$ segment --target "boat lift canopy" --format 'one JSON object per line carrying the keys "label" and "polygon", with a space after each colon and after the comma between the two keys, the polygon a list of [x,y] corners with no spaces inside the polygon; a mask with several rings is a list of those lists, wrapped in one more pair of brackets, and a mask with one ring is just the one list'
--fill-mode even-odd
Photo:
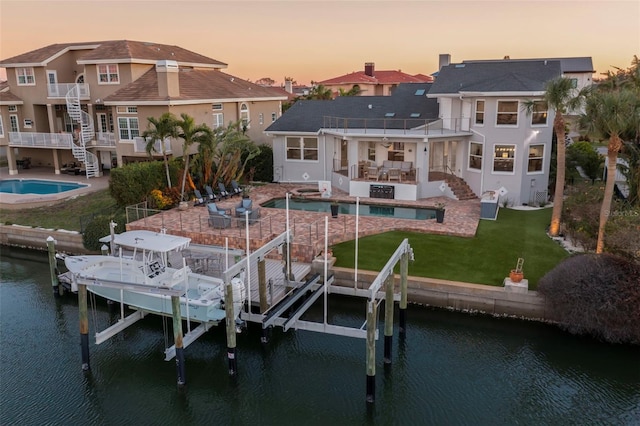
{"label": "boat lift canopy", "polygon": [[[135,230],[113,235],[113,241],[116,245],[133,249],[163,253],[168,253],[174,251],[178,251],[188,248],[191,241],[190,238],[172,235],[145,230]],[[111,235],[100,238],[99,241],[106,244],[111,243],[112,239]]]}

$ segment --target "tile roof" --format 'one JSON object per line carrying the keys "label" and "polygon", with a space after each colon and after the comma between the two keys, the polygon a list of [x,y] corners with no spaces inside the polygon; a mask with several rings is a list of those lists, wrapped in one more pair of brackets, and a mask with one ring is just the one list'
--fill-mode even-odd
{"label": "tile roof", "polygon": [[500,61],[466,62],[459,64],[452,64],[442,67],[430,91],[429,96],[441,94],[455,94],[463,92],[542,92],[547,81],[561,76],[561,68],[560,61],[542,60],[538,61]]}
{"label": "tile roof", "polygon": [[217,70],[181,68],[178,74],[180,97],[162,98],[158,92],[158,81],[156,69],[152,68],[136,80],[125,87],[104,98],[105,104],[117,102],[132,102],[137,103],[146,102],[179,101],[191,101],[195,103],[202,101],[232,99],[245,99],[268,98],[274,100],[285,100],[287,95],[277,88],[263,87],[230,75]]}
{"label": "tile roof", "polygon": [[[395,113],[394,119],[399,119],[395,122],[400,129],[404,125],[402,120],[414,118],[410,114],[419,113],[419,119],[436,119],[438,115],[438,107],[436,99],[429,99],[425,95],[417,96],[415,92],[421,89],[428,93],[431,83],[405,83],[398,86],[391,96],[345,97],[339,97],[333,100],[304,100],[298,101],[264,131],[269,132],[316,132],[324,126],[324,116],[345,118],[376,119],[386,119],[385,115],[391,112]],[[386,125],[390,129],[391,120],[387,120]]]}
{"label": "tile roof", "polygon": [[225,68],[227,64],[204,56],[180,47],[155,43],[124,40],[85,42],[53,44],[0,61],[0,65],[4,66],[11,65],[18,66],[22,64],[45,64],[54,57],[70,48],[77,50],[84,48],[88,49],[87,53],[78,57],[78,63],[92,63],[99,60],[108,60],[132,62],[141,61],[147,63],[168,59],[176,61],[180,64],[198,64],[218,68]]}
{"label": "tile roof", "polygon": [[392,70],[387,71],[383,70],[375,70],[373,76],[366,75],[364,70],[347,74],[341,76],[318,82],[318,84],[327,85],[352,84],[389,84],[412,83],[420,83],[431,82],[433,79],[427,76],[424,79],[420,74],[413,76],[400,71]]}

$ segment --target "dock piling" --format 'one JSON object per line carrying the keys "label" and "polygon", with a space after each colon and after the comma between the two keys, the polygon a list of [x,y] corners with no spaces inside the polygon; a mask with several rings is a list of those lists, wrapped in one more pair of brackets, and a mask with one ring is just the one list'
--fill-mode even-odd
{"label": "dock piling", "polygon": [[227,349],[229,372],[229,376],[235,376],[237,372],[236,347],[236,337],[235,316],[233,298],[233,290],[232,283],[228,282],[225,286],[225,299],[226,321]]}
{"label": "dock piling", "polygon": [[400,262],[400,280],[401,278],[400,287],[401,293],[400,297],[399,310],[399,335],[402,337],[406,337],[406,321],[407,299],[408,277],[408,271],[409,253],[405,252],[401,257]]}
{"label": "dock piling", "polygon": [[82,370],[86,371],[90,370],[89,343],[89,339],[88,334],[89,330],[88,319],[87,294],[87,286],[82,284],[78,284],[78,298],[79,312],[80,334],[82,364]]}
{"label": "dock piling", "polygon": [[58,277],[56,271],[56,263],[57,265],[55,254],[55,239],[51,236],[49,236],[46,241],[47,243],[48,255],[51,280],[53,291],[54,297],[62,296],[63,292],[63,287],[59,285]]}
{"label": "dock piling", "polygon": [[172,295],[171,297],[173,320],[174,341],[176,358],[177,380],[177,384],[180,388],[186,384],[186,373],[184,357],[182,322],[180,310],[180,301],[179,296]]}
{"label": "dock piling", "polygon": [[385,316],[384,339],[384,363],[388,365],[392,363],[392,351],[393,329],[394,305],[394,274],[389,274],[385,281]]}
{"label": "dock piling", "polygon": [[377,324],[376,325],[377,313],[377,307],[375,299],[370,301],[369,299],[367,313],[367,326],[366,330],[367,334],[366,340],[367,346],[367,351],[366,368],[367,372],[366,387],[366,401],[372,404],[375,400],[375,340]]}

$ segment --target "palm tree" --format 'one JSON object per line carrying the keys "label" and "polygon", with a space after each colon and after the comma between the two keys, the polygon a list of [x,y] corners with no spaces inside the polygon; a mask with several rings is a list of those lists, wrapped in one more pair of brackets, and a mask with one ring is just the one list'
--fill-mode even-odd
{"label": "palm tree", "polygon": [[174,115],[170,113],[164,113],[160,118],[148,117],[148,128],[143,132],[142,136],[146,141],[145,151],[152,157],[152,152],[156,151],[156,142],[160,141],[160,151],[163,157],[166,173],[168,187],[172,187],[170,177],[168,160],[167,155],[165,141],[168,138],[173,138],[177,137],[176,123],[177,121]]}
{"label": "palm tree", "polygon": [[305,98],[305,99],[310,100],[329,100],[333,99],[333,94],[330,88],[328,88],[321,84],[320,84],[313,87]]}
{"label": "palm tree", "polygon": [[351,89],[347,91],[341,88],[339,88],[339,96],[357,96],[361,93],[361,89],[359,85],[355,84],[356,85],[353,85]]}
{"label": "palm tree", "polygon": [[[565,114],[578,108],[582,102],[587,92],[586,90],[576,94],[571,80],[564,77],[560,77],[548,82],[545,86],[545,92],[542,97],[542,101],[545,107],[553,109],[555,114],[554,117],[553,128],[556,135],[557,156],[556,178],[553,202],[553,206],[551,222],[549,232],[550,236],[555,236],[559,235],[563,204],[565,177],[566,150],[565,141],[566,132],[565,125]],[[531,100],[524,103],[524,107],[528,114],[532,112],[537,101]]]}
{"label": "palm tree", "polygon": [[183,143],[182,147],[184,162],[184,167],[181,188],[181,200],[184,200],[185,185],[189,168],[189,159],[188,148],[194,143],[206,143],[207,139],[211,138],[212,129],[205,124],[196,125],[193,117],[190,116],[182,112],[181,119],[177,121],[176,125],[178,129],[178,137],[183,138]]}
{"label": "palm tree", "polygon": [[595,92],[590,96],[587,102],[585,113],[581,118],[581,125],[593,136],[608,140],[607,157],[608,161],[604,197],[601,208],[596,249],[596,253],[602,253],[604,249],[604,234],[606,225],[610,212],[614,189],[618,154],[623,145],[623,138],[633,133],[637,125],[638,113],[640,109],[640,102],[635,94],[631,90],[621,89],[608,90],[604,89]]}

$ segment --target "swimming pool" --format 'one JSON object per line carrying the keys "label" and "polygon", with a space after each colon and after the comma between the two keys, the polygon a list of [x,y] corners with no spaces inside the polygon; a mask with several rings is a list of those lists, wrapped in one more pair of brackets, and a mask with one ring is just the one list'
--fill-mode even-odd
{"label": "swimming pool", "polygon": [[[435,218],[435,210],[431,209],[423,208],[403,207],[386,205],[364,204],[360,203],[359,210],[359,214],[363,216],[369,216],[388,217],[400,219],[414,219],[423,220]],[[289,199],[289,208],[292,210],[298,210],[316,212],[323,212],[330,213],[330,209],[331,201],[302,199]],[[279,198],[268,201],[262,204],[263,207],[271,208],[286,209],[286,198]],[[339,213],[344,214],[356,214],[356,203],[339,202]]]}
{"label": "swimming pool", "polygon": [[87,187],[88,185],[70,182],[54,181],[50,180],[28,179],[9,179],[0,181],[0,193],[21,194],[35,194],[40,195],[60,193]]}

